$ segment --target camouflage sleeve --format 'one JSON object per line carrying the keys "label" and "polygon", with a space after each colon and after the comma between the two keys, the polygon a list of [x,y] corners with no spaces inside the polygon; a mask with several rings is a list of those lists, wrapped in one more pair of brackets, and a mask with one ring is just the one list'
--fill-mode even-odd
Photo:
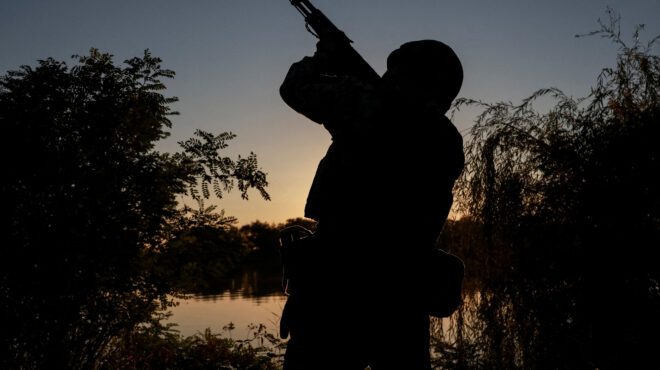
{"label": "camouflage sleeve", "polygon": [[332,75],[323,73],[322,63],[314,57],[306,57],[300,61],[292,65],[280,89],[280,93],[284,101],[292,108],[315,122],[323,124],[330,133],[334,137],[357,131],[370,130],[369,123],[374,121],[370,118],[379,111],[380,105],[374,86],[361,81],[356,77],[344,75]]}

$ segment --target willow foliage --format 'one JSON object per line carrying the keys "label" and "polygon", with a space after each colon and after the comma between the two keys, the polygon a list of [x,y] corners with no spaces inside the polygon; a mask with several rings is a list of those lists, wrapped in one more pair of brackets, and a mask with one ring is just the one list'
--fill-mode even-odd
{"label": "willow foliage", "polygon": [[[469,99],[458,99],[455,107],[475,106],[480,109],[466,146],[466,169],[457,186],[459,208],[467,217],[461,224],[472,223],[471,232],[482,233],[478,253],[466,246],[458,247],[471,250],[473,266],[479,266],[480,284],[467,298],[460,313],[453,318],[453,336],[445,336],[443,361],[455,367],[508,368],[555,368],[634,367],[650,357],[659,342],[651,339],[660,327],[657,316],[660,311],[660,269],[657,263],[660,252],[660,184],[658,179],[660,151],[660,58],[653,53],[658,37],[644,44],[640,37],[643,26],[635,28],[632,45],[622,41],[618,18],[609,10],[610,23],[599,21],[600,30],[587,34],[610,38],[619,49],[616,66],[602,70],[588,96],[576,99],[555,88],[540,89],[519,104],[507,102],[488,103]],[[537,105],[545,106],[550,101],[550,109],[539,109]]]}

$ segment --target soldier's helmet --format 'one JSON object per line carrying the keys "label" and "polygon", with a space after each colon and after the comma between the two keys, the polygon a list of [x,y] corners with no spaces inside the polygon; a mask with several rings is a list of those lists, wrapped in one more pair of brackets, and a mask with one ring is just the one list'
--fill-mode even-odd
{"label": "soldier's helmet", "polygon": [[387,71],[383,76],[383,81],[388,84],[393,84],[404,94],[411,95],[417,99],[431,99],[435,101],[442,107],[447,110],[459,92],[463,81],[463,71],[461,63],[454,51],[444,43],[434,40],[421,40],[406,43],[391,53],[387,60]]}

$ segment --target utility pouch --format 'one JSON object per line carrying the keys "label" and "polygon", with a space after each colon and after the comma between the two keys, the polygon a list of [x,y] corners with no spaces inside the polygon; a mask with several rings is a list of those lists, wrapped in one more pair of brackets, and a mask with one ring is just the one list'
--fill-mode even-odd
{"label": "utility pouch", "polygon": [[300,289],[300,285],[305,284],[305,275],[308,275],[305,271],[309,263],[305,256],[309,254],[314,248],[315,239],[313,233],[309,230],[300,226],[292,226],[281,230],[279,235],[280,249],[280,253],[282,268],[282,290],[288,298],[283,310],[280,322],[280,337],[285,340],[291,331],[300,315],[300,297],[293,293]]}
{"label": "utility pouch", "polygon": [[310,262],[305,260],[305,255],[309,254],[314,248],[315,239],[313,233],[304,227],[295,225],[281,230],[279,235],[280,249],[280,253],[282,268],[282,286],[283,292],[287,295],[291,295],[295,289],[295,287],[300,281],[302,275],[304,275],[304,269]]}

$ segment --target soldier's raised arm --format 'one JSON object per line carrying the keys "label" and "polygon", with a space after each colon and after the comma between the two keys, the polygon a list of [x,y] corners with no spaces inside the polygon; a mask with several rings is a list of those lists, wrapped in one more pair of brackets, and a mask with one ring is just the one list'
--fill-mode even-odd
{"label": "soldier's raised arm", "polygon": [[354,75],[332,73],[333,67],[337,61],[331,50],[332,46],[319,42],[317,46],[317,50],[313,57],[306,57],[291,66],[283,83],[280,88],[280,94],[283,99],[291,108],[307,117],[316,123],[323,124],[334,138],[358,129],[351,124],[368,120],[370,115],[378,111],[379,99],[376,93],[376,86]]}

